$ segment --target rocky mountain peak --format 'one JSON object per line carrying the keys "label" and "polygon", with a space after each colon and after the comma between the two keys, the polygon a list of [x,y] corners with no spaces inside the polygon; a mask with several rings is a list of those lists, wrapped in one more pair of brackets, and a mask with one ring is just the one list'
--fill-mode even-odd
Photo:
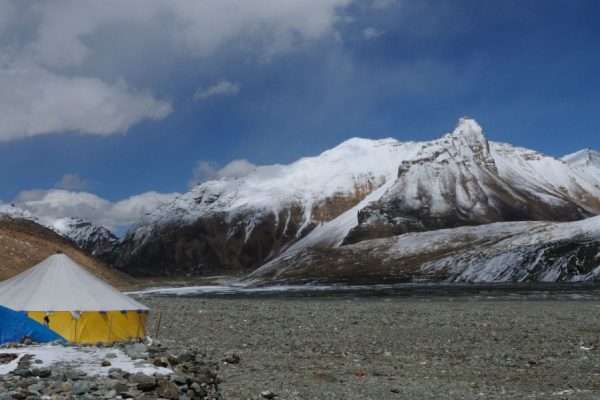
{"label": "rocky mountain peak", "polygon": [[18,207],[13,204],[4,204],[0,203],[0,218],[26,219],[34,221],[38,219],[27,211]]}
{"label": "rocky mountain peak", "polygon": [[600,152],[597,151],[590,148],[586,148],[576,152],[563,157],[563,160],[569,164],[575,166],[596,166],[600,167]]}
{"label": "rocky mountain peak", "polygon": [[600,152],[594,150],[590,148],[585,149],[581,150],[563,157],[562,160],[570,166],[578,170],[583,171],[588,175],[590,175],[600,182]]}
{"label": "rocky mountain peak", "polygon": [[469,145],[476,145],[487,144],[487,140],[484,133],[483,129],[478,123],[475,119],[468,117],[463,117],[459,119],[459,120],[455,128],[452,133],[448,134],[447,137],[463,142]]}
{"label": "rocky mountain peak", "polygon": [[490,146],[482,128],[473,118],[467,117],[461,117],[455,128],[452,132],[447,134],[437,142],[443,146],[454,161],[461,160],[468,163],[474,162],[477,164],[483,165],[495,169],[494,161],[490,153]]}
{"label": "rocky mountain peak", "polygon": [[102,256],[104,253],[109,252],[118,240],[114,234],[104,227],[94,225],[90,222],[80,218],[70,217],[54,220],[48,227],[61,235],[70,239],[77,244],[80,248],[85,250],[96,256]]}

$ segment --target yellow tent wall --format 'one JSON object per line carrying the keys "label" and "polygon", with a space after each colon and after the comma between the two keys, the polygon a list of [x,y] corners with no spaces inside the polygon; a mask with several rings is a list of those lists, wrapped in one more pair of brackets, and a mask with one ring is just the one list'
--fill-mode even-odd
{"label": "yellow tent wall", "polygon": [[[77,343],[93,343],[101,342],[110,343],[116,341],[120,341],[145,337],[145,325],[147,321],[148,315],[147,311],[128,311],[124,312],[120,311],[110,311],[106,312],[92,311],[83,311],[76,320],[70,311],[59,311],[50,313],[48,327],[52,330],[60,335],[70,342]],[[43,324],[47,312],[27,312],[29,317]]]}

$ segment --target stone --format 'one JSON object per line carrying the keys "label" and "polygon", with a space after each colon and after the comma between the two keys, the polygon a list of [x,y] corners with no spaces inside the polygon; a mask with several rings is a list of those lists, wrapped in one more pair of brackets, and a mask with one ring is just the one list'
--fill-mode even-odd
{"label": "stone", "polygon": [[44,367],[45,368],[40,368],[33,371],[34,375],[40,378],[47,378],[51,376],[51,372],[50,368]]}
{"label": "stone", "polygon": [[152,363],[153,365],[159,367],[167,367],[168,365],[168,363],[166,359],[162,358],[157,358],[152,361]]}
{"label": "stone", "polygon": [[148,349],[146,345],[142,343],[135,343],[130,345],[126,345],[124,348],[125,353],[130,357],[136,359],[146,359],[148,358],[147,349]]}
{"label": "stone", "polygon": [[156,390],[156,394],[161,397],[174,400],[179,399],[179,390],[177,386],[173,382],[169,382],[169,381],[165,379],[161,379],[158,383],[157,389]]}
{"label": "stone", "polygon": [[67,378],[75,381],[81,379],[85,376],[85,373],[82,372],[74,369],[68,369],[65,373],[65,374],[67,377]]}
{"label": "stone", "polygon": [[15,375],[24,378],[31,376],[32,376],[32,373],[29,369],[25,368],[19,368],[13,371],[14,376]]}
{"label": "stone", "polygon": [[129,386],[121,382],[117,382],[113,387],[113,390],[117,392],[118,395],[123,395],[123,394],[128,392],[130,388],[129,387]]}
{"label": "stone", "polygon": [[222,361],[227,363],[230,364],[238,364],[240,361],[240,356],[234,353],[227,353],[223,359]]}
{"label": "stone", "polygon": [[71,393],[75,395],[80,395],[91,392],[92,386],[91,382],[84,380],[78,380],[73,383],[71,387]]}
{"label": "stone", "polygon": [[190,379],[186,374],[180,372],[176,372],[171,375],[170,381],[175,383],[181,385],[187,384]]}
{"label": "stone", "polygon": [[202,397],[206,395],[206,393],[204,389],[201,385],[195,382],[191,384],[190,387],[196,394],[198,396]]}
{"label": "stone", "polygon": [[260,393],[260,396],[266,399],[274,399],[277,395],[273,392],[269,390],[268,390]]}
{"label": "stone", "polygon": [[121,379],[126,378],[124,372],[119,368],[110,368],[108,372],[108,377],[114,379]]}
{"label": "stone", "polygon": [[108,367],[112,365],[111,362],[105,359],[106,360],[102,360],[101,365],[103,367]]}
{"label": "stone", "polygon": [[130,382],[136,384],[138,389],[144,391],[150,391],[156,387],[156,379],[154,376],[150,376],[142,373],[136,373],[129,378]]}
{"label": "stone", "polygon": [[28,392],[31,393],[35,394],[39,394],[41,390],[45,387],[45,384],[42,382],[38,382],[40,383],[33,384],[28,386],[27,389]]}
{"label": "stone", "polygon": [[134,344],[133,344],[132,348],[134,352],[139,353],[147,352],[148,348],[145,344],[141,343],[136,343]]}
{"label": "stone", "polygon": [[176,362],[179,364],[193,361],[195,359],[195,355],[189,352],[186,352],[176,358]]}
{"label": "stone", "polygon": [[10,353],[6,353],[4,354],[0,354],[0,364],[6,364],[18,358],[18,355],[16,354]]}
{"label": "stone", "polygon": [[25,400],[28,396],[25,392],[19,391],[21,392],[16,392],[12,394],[12,398],[16,400]]}

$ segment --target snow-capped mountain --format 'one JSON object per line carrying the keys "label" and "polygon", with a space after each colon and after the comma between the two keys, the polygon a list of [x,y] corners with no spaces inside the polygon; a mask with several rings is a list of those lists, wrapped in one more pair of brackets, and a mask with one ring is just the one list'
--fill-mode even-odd
{"label": "snow-capped mountain", "polygon": [[72,240],[78,247],[87,251],[94,256],[101,258],[105,258],[107,254],[111,252],[119,239],[110,231],[103,227],[95,225],[80,218],[68,217],[55,220],[48,226],[57,233]]}
{"label": "snow-capped mountain", "polygon": [[409,233],[389,238],[368,240],[356,244],[333,248],[311,248],[289,253],[268,263],[250,275],[248,281],[257,284],[289,283],[294,282],[370,284],[374,283],[427,282],[524,282],[590,281],[600,277],[600,216],[580,221],[558,223],[529,221],[496,223],[425,232]]}
{"label": "snow-capped mountain", "polygon": [[38,219],[36,217],[28,211],[20,208],[12,204],[0,204],[0,218],[24,219],[35,221]]}
{"label": "snow-capped mountain", "polygon": [[372,203],[359,212],[359,224],[346,239],[345,243],[352,243],[368,238],[389,236],[410,231],[435,229],[513,220],[542,220],[565,221],[576,220],[600,213],[600,181],[583,169],[573,168],[563,161],[537,152],[503,143],[487,141],[481,127],[472,119],[462,118],[453,132],[423,146],[416,157],[401,162],[396,182],[379,200]]}
{"label": "snow-capped mountain", "polygon": [[462,118],[454,130],[439,139],[427,142],[402,142],[392,139],[377,140],[351,139],[315,157],[303,158],[292,164],[258,167],[246,177],[207,182],[145,216],[132,227],[118,246],[118,266],[130,272],[150,274],[165,273],[200,273],[227,268],[257,268],[266,262],[307,248],[335,247],[368,239],[394,236],[402,233],[516,220],[573,221],[600,214],[600,180],[585,168],[533,151],[487,140],[481,128],[472,118]]}
{"label": "snow-capped mountain", "polygon": [[40,217],[36,216],[29,212],[14,205],[10,205],[0,204],[0,219],[7,218],[18,220],[26,220],[34,222],[52,230],[62,236],[71,240],[80,248],[87,251],[93,255],[111,261],[111,255],[114,247],[119,239],[107,229],[93,224],[80,218],[71,217],[55,219],[56,218]]}
{"label": "snow-capped mountain", "polygon": [[598,180],[600,180],[600,153],[594,150],[590,149],[585,149],[568,155],[563,157],[562,159],[571,166],[593,176]]}
{"label": "snow-capped mountain", "polygon": [[372,140],[354,138],[315,157],[303,158],[289,165],[260,166],[247,177],[206,182],[142,218],[128,231],[118,248],[119,266],[138,273],[151,273],[147,265],[154,265],[157,271],[166,273],[203,272],[215,267],[246,268],[260,266],[265,259],[279,253],[282,249],[306,235],[319,225],[336,218],[375,192],[383,193],[382,189],[394,181],[397,171],[397,160],[416,151],[418,146],[412,143],[401,143],[393,139]]}

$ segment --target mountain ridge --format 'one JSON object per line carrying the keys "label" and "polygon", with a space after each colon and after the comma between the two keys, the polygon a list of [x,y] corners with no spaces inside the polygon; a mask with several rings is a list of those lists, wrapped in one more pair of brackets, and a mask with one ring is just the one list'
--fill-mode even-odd
{"label": "mountain ridge", "polygon": [[[198,274],[232,269],[251,270],[292,251],[310,247],[334,247],[380,237],[388,237],[408,232],[519,220],[542,220],[567,221],[583,219],[600,213],[600,181],[580,168],[572,167],[565,161],[535,151],[488,140],[481,126],[471,118],[465,117],[460,119],[454,130],[434,140],[426,142],[403,142],[393,139],[350,139],[314,157],[304,157],[292,164],[258,167],[246,177],[204,182],[177,199],[160,207],[134,224],[117,247],[117,267],[139,274],[151,274],[168,271],[178,274]],[[146,268],[151,260],[159,264],[153,270]]]}
{"label": "mountain ridge", "polygon": [[74,242],[67,238],[29,218],[20,218],[23,214],[12,209],[9,217],[8,212],[0,213],[0,280],[11,278],[45,259],[58,251],[66,254],[98,277],[123,290],[130,290],[135,287],[132,278],[110,267],[93,257],[85,251],[76,246]]}

